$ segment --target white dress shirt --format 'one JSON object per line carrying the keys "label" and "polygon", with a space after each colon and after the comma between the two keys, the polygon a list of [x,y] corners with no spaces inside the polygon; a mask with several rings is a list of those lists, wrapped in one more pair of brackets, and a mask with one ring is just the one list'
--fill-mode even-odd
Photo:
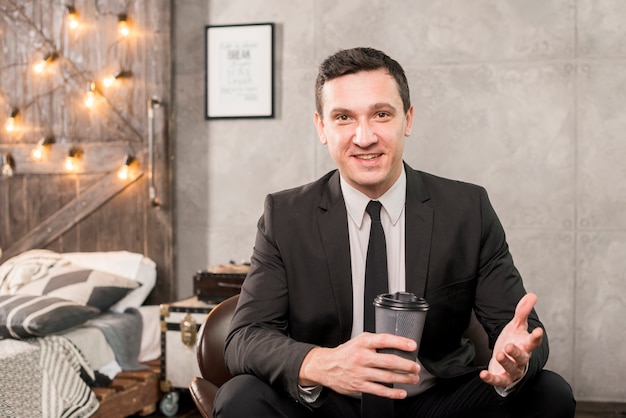
{"label": "white dress shirt", "polygon": [[[371,223],[371,219],[366,213],[365,209],[371,199],[348,184],[342,177],[340,183],[348,215],[348,224],[351,259],[353,294],[353,315],[352,338],[363,332],[363,323],[365,268]],[[382,204],[381,215],[381,221],[385,235],[387,254],[388,276],[388,284],[389,294],[405,290],[405,224],[406,174],[403,167],[402,174],[390,189],[377,200]],[[420,367],[420,381],[407,392],[409,396],[415,395],[424,391],[434,385],[436,378],[425,369],[418,360]]]}

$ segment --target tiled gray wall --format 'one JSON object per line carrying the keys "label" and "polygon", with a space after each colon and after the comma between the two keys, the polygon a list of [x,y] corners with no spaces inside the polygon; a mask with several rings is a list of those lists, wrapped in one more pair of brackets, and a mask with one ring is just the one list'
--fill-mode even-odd
{"label": "tiled gray wall", "polygon": [[[626,369],[624,318],[626,313],[626,137],[626,3],[622,0],[376,0],[231,0],[227,1],[174,0],[174,97],[173,135],[176,158],[176,230],[178,292],[181,297],[191,294],[193,272],[206,266],[249,259],[265,194],[310,181],[334,167],[324,147],[318,141],[313,124],[313,83],[319,61],[342,47],[371,46],[384,50],[406,67],[417,115],[413,134],[406,144],[406,159],[412,166],[441,175],[485,185],[507,231],[511,250],[529,291],[539,294],[538,310],[549,331],[552,352],[549,366],[573,384],[578,400],[626,401],[623,373]],[[204,121],[204,24],[276,22],[276,118],[271,120]]]}

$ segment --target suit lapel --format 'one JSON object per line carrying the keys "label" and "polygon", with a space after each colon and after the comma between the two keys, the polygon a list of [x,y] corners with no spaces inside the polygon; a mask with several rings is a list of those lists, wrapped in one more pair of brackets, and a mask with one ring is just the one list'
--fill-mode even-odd
{"label": "suit lapel", "polygon": [[422,179],[418,173],[405,164],[405,170],[407,174],[406,215],[406,234],[405,243],[406,259],[405,263],[406,273],[405,281],[407,291],[413,293],[419,297],[424,297],[427,278],[430,255],[433,224],[433,209],[424,203],[430,199]]}
{"label": "suit lapel", "polygon": [[352,296],[352,282],[350,248],[347,222],[347,214],[344,201],[341,193],[338,170],[329,180],[326,194],[322,198],[319,206],[320,210],[317,223],[319,227],[323,247],[333,288],[335,302],[337,310],[342,341],[349,339],[351,334],[353,309]]}
{"label": "suit lapel", "polygon": [[[319,203],[320,212],[317,220],[323,247],[334,292],[334,299],[337,310],[342,339],[346,340],[350,338],[352,326],[352,279],[350,259],[350,249],[347,222],[347,213],[340,187],[338,170],[329,180],[327,190]],[[407,174],[406,211],[406,289],[420,297],[424,297],[429,265],[433,224],[433,209],[425,203],[430,199],[422,179],[418,173],[405,164],[405,170]]]}

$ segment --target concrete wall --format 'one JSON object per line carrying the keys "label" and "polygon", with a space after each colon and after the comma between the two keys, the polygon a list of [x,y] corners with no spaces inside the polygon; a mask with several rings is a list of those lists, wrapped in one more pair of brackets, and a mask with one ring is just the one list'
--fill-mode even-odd
{"label": "concrete wall", "polygon": [[[210,265],[249,258],[265,194],[313,180],[333,167],[325,147],[318,142],[313,123],[313,83],[319,61],[342,47],[371,46],[383,50],[403,64],[409,78],[416,115],[412,137],[407,140],[405,160],[414,167],[443,176],[484,184],[506,229],[512,253],[529,289],[539,295],[538,311],[548,329],[552,351],[549,366],[571,381],[579,400],[626,401],[622,375],[626,367],[626,356],[621,349],[626,336],[622,323],[626,312],[626,163],[626,111],[626,4],[621,0],[407,0],[403,1],[341,0],[237,0],[223,1],[177,0],[173,6],[174,115],[177,272],[179,297],[191,294],[193,272]],[[204,24],[276,22],[276,119],[204,121]]]}

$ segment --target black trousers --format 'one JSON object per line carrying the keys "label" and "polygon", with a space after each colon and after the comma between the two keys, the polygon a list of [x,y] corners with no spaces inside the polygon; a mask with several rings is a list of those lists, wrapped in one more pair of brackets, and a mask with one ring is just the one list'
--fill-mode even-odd
{"label": "black trousers", "polygon": [[[496,418],[512,417],[527,418],[537,417],[556,418],[573,418],[576,404],[570,385],[558,374],[544,370],[506,398],[500,397],[491,386],[486,384],[475,374],[453,379],[440,379],[434,387],[419,395],[402,400],[394,401],[394,417],[419,418],[431,417]],[[240,375],[230,380],[219,389],[216,399],[215,417],[226,418],[257,417],[352,418],[357,418],[361,416],[360,400],[331,391],[323,403],[318,408],[309,408],[295,401],[283,391],[272,387],[254,376],[248,375]]]}

